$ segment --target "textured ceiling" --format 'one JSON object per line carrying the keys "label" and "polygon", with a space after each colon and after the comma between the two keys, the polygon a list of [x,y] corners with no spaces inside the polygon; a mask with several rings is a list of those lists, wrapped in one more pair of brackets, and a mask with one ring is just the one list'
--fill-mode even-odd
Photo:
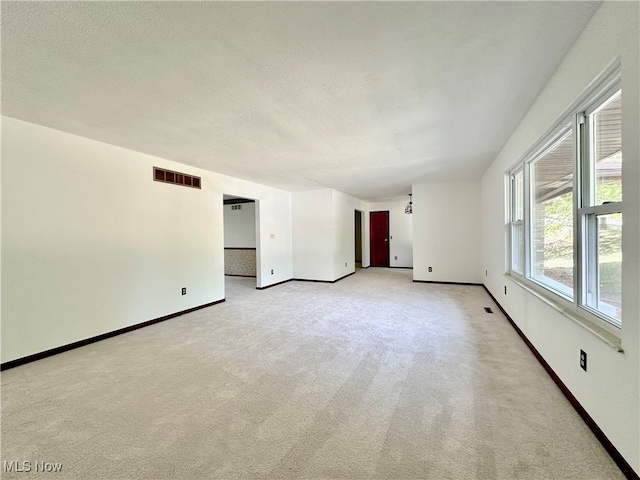
{"label": "textured ceiling", "polygon": [[389,198],[408,193],[413,183],[478,178],[498,153],[599,5],[595,2],[519,2],[333,3],[103,2],[2,2],[2,114],[217,172],[293,191],[329,186],[365,200]]}

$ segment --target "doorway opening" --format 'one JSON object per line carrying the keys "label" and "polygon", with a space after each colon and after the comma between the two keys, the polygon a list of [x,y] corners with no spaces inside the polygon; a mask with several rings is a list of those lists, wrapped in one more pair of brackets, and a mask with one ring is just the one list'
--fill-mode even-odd
{"label": "doorway opening", "polygon": [[[259,204],[256,200],[224,194],[223,199],[224,260],[225,289],[227,298],[236,289],[249,287],[254,290],[257,286],[259,267],[259,250],[258,233]],[[233,287],[228,280],[233,279]]]}
{"label": "doorway opening", "polygon": [[389,236],[389,211],[377,211],[375,212],[370,212],[370,265],[373,267],[390,267]]}
{"label": "doorway opening", "polygon": [[355,230],[354,234],[355,244],[355,269],[356,271],[362,268],[363,264],[363,245],[364,241],[363,218],[363,212],[355,209]]}

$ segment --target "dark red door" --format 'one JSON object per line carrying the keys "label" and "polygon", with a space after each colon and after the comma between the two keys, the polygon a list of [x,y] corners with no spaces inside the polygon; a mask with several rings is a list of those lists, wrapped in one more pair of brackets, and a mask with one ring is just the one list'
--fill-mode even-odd
{"label": "dark red door", "polygon": [[370,212],[370,257],[372,267],[389,267],[389,211],[381,211],[379,212]]}

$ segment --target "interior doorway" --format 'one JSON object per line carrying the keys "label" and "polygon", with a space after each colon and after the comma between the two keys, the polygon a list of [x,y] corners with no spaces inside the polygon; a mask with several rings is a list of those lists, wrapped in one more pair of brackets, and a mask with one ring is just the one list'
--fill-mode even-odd
{"label": "interior doorway", "polygon": [[355,269],[358,270],[362,268],[363,262],[363,244],[364,240],[363,231],[363,212],[355,210],[355,223],[354,221],[355,229],[354,235],[355,243]]}
{"label": "interior doorway", "polygon": [[254,201],[256,200],[224,194],[223,199],[224,254],[224,272],[225,278],[245,278],[242,284],[250,285],[254,289],[257,285],[259,268],[258,235],[259,202]]}
{"label": "interior doorway", "polygon": [[389,211],[379,211],[377,212],[370,212],[370,265],[373,267],[390,267],[389,238]]}

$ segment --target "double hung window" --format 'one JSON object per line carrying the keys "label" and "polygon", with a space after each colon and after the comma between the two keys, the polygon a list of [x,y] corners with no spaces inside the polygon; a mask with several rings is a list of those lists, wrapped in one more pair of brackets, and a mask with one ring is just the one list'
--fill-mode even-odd
{"label": "double hung window", "polygon": [[622,255],[622,98],[619,72],[617,68],[571,108],[566,116],[552,128],[508,174],[510,188],[509,223],[510,273],[515,274],[544,294],[583,315],[615,327],[621,327],[622,298],[621,277]]}
{"label": "double hung window", "polygon": [[578,209],[581,229],[584,233],[582,240],[583,268],[582,302],[583,306],[611,320],[616,324],[621,325],[622,293],[621,269],[622,262],[622,96],[619,90],[594,106],[591,112],[586,112],[583,118],[585,149],[582,168],[584,172],[583,179],[581,204]]}

